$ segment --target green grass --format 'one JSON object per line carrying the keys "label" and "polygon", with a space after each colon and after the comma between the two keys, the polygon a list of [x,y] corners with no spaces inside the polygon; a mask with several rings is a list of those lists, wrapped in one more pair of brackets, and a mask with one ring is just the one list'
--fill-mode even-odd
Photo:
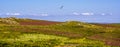
{"label": "green grass", "polygon": [[19,46],[26,46],[30,47],[28,46],[33,47],[33,46],[46,47],[46,46],[49,47],[60,46],[62,46],[60,47],[69,45],[76,46],[85,46],[87,45],[90,46],[88,45],[93,46],[106,46],[108,45],[104,45],[104,43],[100,41],[90,40],[85,38],[73,39],[69,39],[71,38],[57,36],[51,35],[37,34],[22,34],[20,35],[16,36],[18,37],[11,38],[13,37],[1,39],[0,42],[1,46],[0,44],[1,47],[5,47],[8,46],[9,47],[14,46],[12,47]]}
{"label": "green grass", "polygon": [[[71,47],[69,46],[74,47],[84,47],[82,46],[87,47],[109,47],[113,46],[113,45],[108,45],[104,42],[108,40],[113,41],[117,42],[115,43],[120,43],[119,40],[115,40],[120,38],[120,29],[118,28],[112,28],[99,26],[91,24],[81,22],[73,21],[67,21],[69,22],[60,23],[62,24],[46,25],[19,25],[20,24],[14,25],[13,23],[13,25],[8,23],[6,24],[7,23],[3,24],[5,23],[0,24],[0,47]],[[33,21],[38,21],[39,23],[39,20],[24,19],[20,19],[12,18],[14,19],[10,21],[15,21],[19,23],[20,22],[25,21],[23,22],[28,21],[26,22]],[[98,38],[97,38],[93,36],[98,36]],[[114,45],[114,46],[115,47],[119,45]]]}

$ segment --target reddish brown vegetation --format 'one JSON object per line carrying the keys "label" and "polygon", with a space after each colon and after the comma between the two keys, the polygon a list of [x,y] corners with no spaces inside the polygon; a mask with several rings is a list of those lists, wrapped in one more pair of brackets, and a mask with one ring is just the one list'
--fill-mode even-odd
{"label": "reddish brown vegetation", "polygon": [[[12,31],[19,31],[19,30],[24,33],[35,33],[33,32],[45,34],[54,35],[63,36],[73,38],[78,38],[82,36],[83,35],[75,33],[69,32],[65,32],[52,30],[45,29],[35,28],[31,29],[27,28],[22,29],[24,28],[12,28]],[[28,29],[29,29],[29,30],[28,31]]]}
{"label": "reddish brown vegetation", "polygon": [[120,41],[116,41],[107,40],[104,42],[108,45],[115,46],[120,46]]}
{"label": "reddish brown vegetation", "polygon": [[107,24],[93,24],[96,25],[104,27],[116,28],[120,28],[120,27]]}
{"label": "reddish brown vegetation", "polygon": [[[28,28],[23,28],[25,29],[21,28],[22,29],[18,28],[12,28],[12,30],[17,31],[21,30],[23,32],[30,33],[32,30],[32,32],[36,32],[46,34],[55,35],[68,37],[73,38],[78,38],[83,36],[81,35],[76,33],[70,32],[65,32],[52,30],[44,29],[37,28],[33,28],[28,30]],[[98,34],[96,35],[92,35],[94,36],[89,37],[90,39],[99,40],[105,42],[105,44],[113,46],[120,46],[120,38],[115,39],[111,38],[105,38],[102,36]],[[47,21],[23,21],[19,23],[21,24],[19,25],[48,25],[59,24],[63,22],[59,22]],[[113,26],[108,24],[93,24],[96,25],[104,27],[115,28],[120,28],[120,27]]]}
{"label": "reddish brown vegetation", "polygon": [[113,38],[104,38],[103,36],[99,35],[94,35],[88,38],[96,40],[100,40],[104,42],[105,42],[106,45],[115,46],[120,46],[120,38],[115,39]]}
{"label": "reddish brown vegetation", "polygon": [[58,24],[62,22],[57,22],[45,21],[24,21],[19,23],[21,24],[19,25],[47,25]]}

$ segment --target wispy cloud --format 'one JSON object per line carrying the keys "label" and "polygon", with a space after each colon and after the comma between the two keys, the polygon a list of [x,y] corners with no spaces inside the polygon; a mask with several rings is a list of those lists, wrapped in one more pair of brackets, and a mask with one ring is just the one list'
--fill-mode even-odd
{"label": "wispy cloud", "polygon": [[101,13],[101,15],[107,15],[105,13]]}
{"label": "wispy cloud", "polygon": [[88,13],[90,12],[83,13],[73,12],[72,14],[76,15],[80,15],[87,16],[94,15],[94,13]]}
{"label": "wispy cloud", "polygon": [[112,13],[102,13],[99,15],[103,15],[104,17],[104,15],[109,16],[114,14]]}
{"label": "wispy cloud", "polygon": [[42,16],[48,16],[48,14],[39,14]]}
{"label": "wispy cloud", "polygon": [[80,13],[74,12],[72,13],[75,15],[80,15]]}
{"label": "wispy cloud", "polygon": [[6,13],[6,15],[22,15],[19,13]]}
{"label": "wispy cloud", "polygon": [[113,13],[110,13],[110,15],[113,15]]}
{"label": "wispy cloud", "polygon": [[87,16],[94,15],[94,13],[90,13],[86,12],[87,13],[81,13],[81,15],[83,15]]}
{"label": "wispy cloud", "polygon": [[49,14],[45,13],[41,13],[43,14],[31,14],[29,15],[38,16],[49,16]]}

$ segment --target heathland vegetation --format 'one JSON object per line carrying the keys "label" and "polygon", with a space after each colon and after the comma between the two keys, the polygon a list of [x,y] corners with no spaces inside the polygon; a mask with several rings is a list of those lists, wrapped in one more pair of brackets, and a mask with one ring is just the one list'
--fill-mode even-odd
{"label": "heathland vegetation", "polygon": [[0,47],[119,47],[120,45],[120,24],[93,24],[81,22],[75,21],[59,22],[48,21],[42,20],[25,19],[16,18],[12,17],[8,18],[0,18]]}

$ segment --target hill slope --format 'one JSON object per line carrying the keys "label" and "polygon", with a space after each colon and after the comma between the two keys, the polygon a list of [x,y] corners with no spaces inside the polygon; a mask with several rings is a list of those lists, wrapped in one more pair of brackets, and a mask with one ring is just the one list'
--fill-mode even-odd
{"label": "hill slope", "polygon": [[25,19],[16,18],[14,17],[10,17],[8,18],[0,18],[0,23],[3,24],[15,24],[19,25],[17,24],[22,25],[48,25],[62,23],[60,22],[49,21],[43,20],[39,20],[27,19],[23,18]]}
{"label": "hill slope", "polygon": [[[3,47],[9,46],[9,47],[14,45],[15,46],[28,46],[28,47],[32,46],[32,47],[36,46],[43,47],[41,46],[45,47],[46,46],[50,47],[57,46],[62,47],[67,46],[65,47],[69,46],[73,47],[74,46],[78,47],[81,46],[102,46],[100,47],[107,46],[120,46],[120,29],[118,28],[104,27],[100,25],[97,25],[91,24],[75,21],[60,22],[56,22],[40,20],[25,19],[13,18],[4,18],[6,21],[6,19],[11,22],[11,23],[4,21],[6,22],[1,22],[3,18],[1,18],[0,25],[0,46]],[[18,24],[13,24],[14,22]],[[25,39],[22,39],[23,38]]]}

